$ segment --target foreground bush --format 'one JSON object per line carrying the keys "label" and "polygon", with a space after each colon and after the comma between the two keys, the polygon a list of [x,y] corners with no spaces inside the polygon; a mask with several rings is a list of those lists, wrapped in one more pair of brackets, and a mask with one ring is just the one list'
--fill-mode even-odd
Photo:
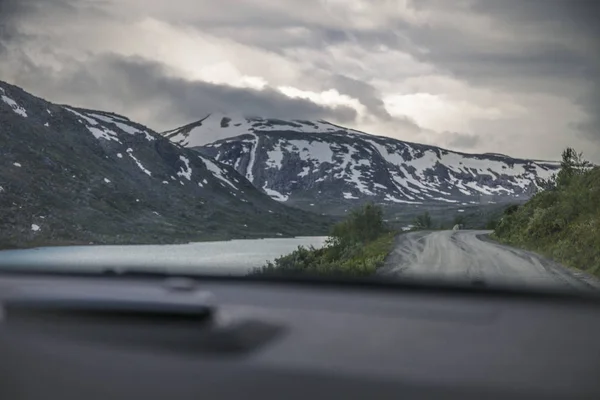
{"label": "foreground bush", "polygon": [[395,233],[385,225],[381,208],[372,204],[368,204],[363,207],[352,212],[347,219],[334,226],[328,238],[324,247],[319,249],[300,247],[289,255],[283,256],[253,271],[252,274],[267,275],[293,275],[298,274],[321,275],[368,276],[373,274],[383,263],[392,246]]}
{"label": "foreground bush", "polygon": [[536,251],[564,264],[600,276],[600,168],[591,166],[570,148],[564,151],[560,174],[549,181],[544,182],[544,191],[538,193],[522,206],[508,208],[498,224],[493,235],[499,241]]}

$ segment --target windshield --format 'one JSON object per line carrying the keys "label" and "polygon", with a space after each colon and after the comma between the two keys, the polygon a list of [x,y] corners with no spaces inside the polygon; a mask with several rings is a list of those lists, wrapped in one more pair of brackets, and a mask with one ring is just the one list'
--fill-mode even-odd
{"label": "windshield", "polygon": [[598,2],[536,1],[261,1],[28,0],[0,4],[0,269],[90,272],[141,270],[180,274],[381,279],[388,281],[438,281],[474,284],[597,290],[600,286],[600,143],[598,124]]}

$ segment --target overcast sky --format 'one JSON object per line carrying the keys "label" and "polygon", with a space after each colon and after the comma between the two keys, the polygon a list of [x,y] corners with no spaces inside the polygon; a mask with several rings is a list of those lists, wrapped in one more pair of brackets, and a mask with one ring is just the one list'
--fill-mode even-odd
{"label": "overcast sky", "polygon": [[0,77],[50,101],[117,112],[161,132],[188,123],[214,112],[240,112],[250,115],[283,118],[323,119],[367,132],[469,152],[497,152],[521,157],[557,159],[566,145],[583,151],[591,159],[600,163],[600,1],[560,0],[107,0],[0,0]]}

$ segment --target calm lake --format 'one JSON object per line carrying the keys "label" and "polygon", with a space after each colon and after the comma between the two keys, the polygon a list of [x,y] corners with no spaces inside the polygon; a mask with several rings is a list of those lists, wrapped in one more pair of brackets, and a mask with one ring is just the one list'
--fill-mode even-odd
{"label": "calm lake", "polygon": [[123,268],[132,269],[150,269],[168,272],[191,272],[215,274],[244,274],[253,268],[263,266],[267,260],[271,260],[294,251],[298,246],[306,246],[323,247],[326,237],[298,237],[292,238],[257,239],[194,243],[175,245],[116,245],[47,247],[29,249],[0,251],[0,268],[47,268],[91,272],[108,268],[117,269]]}

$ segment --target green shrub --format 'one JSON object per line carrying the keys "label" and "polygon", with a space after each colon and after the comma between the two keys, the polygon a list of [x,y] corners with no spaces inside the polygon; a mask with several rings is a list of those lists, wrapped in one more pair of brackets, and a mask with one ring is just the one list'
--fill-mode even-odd
{"label": "green shrub", "polygon": [[456,225],[464,226],[466,223],[466,217],[463,215],[459,214],[455,216],[453,220],[453,226]]}
{"label": "green shrub", "polygon": [[561,170],[548,186],[550,188],[536,194],[526,203],[519,207],[508,207],[495,229],[493,236],[499,241],[533,250],[548,256],[566,265],[588,271],[600,276],[600,167],[593,167],[572,149],[567,149],[563,154]]}
{"label": "green shrub", "polygon": [[383,210],[378,206],[370,203],[360,208],[351,212],[349,217],[344,221],[335,225],[332,230],[329,240],[329,244],[336,246],[350,246],[356,243],[366,243],[378,237],[387,230],[383,220]]}
{"label": "green shrub", "polygon": [[382,265],[392,246],[395,233],[388,228],[383,220],[383,213],[380,207],[372,204],[368,204],[351,212],[347,219],[335,225],[328,238],[324,247],[319,249],[300,247],[290,254],[280,257],[260,268],[253,270],[252,275],[294,275],[299,274],[322,275],[365,276],[371,275]]}
{"label": "green shrub", "polygon": [[504,213],[505,215],[509,216],[513,214],[518,211],[519,207],[520,206],[515,204],[513,205],[509,205],[511,206],[507,207]]}
{"label": "green shrub", "polygon": [[497,227],[499,223],[499,220],[492,218],[486,222],[485,229],[488,230],[495,230]]}
{"label": "green shrub", "polygon": [[433,225],[433,222],[429,212],[425,211],[423,214],[419,215],[414,219],[413,224],[414,227],[413,230],[423,230],[432,229]]}

